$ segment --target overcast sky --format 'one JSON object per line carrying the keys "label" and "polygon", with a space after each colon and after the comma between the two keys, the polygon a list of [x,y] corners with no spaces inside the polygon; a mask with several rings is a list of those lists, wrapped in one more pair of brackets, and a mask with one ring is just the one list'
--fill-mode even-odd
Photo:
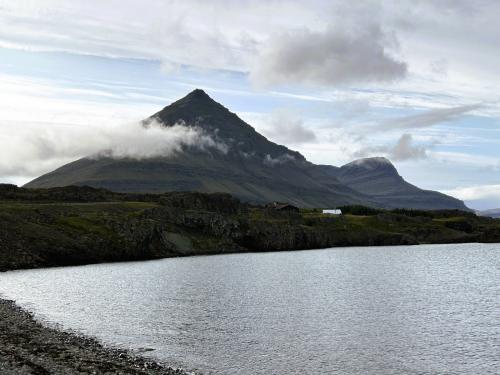
{"label": "overcast sky", "polygon": [[86,155],[105,138],[112,139],[116,127],[145,118],[195,88],[202,88],[269,138],[301,152],[314,163],[341,165],[356,158],[381,155],[391,159],[405,179],[421,187],[443,191],[465,200],[471,208],[500,208],[500,53],[498,48],[500,0],[277,1],[217,1],[61,0],[17,1],[0,0],[0,182],[24,183],[65,163]]}

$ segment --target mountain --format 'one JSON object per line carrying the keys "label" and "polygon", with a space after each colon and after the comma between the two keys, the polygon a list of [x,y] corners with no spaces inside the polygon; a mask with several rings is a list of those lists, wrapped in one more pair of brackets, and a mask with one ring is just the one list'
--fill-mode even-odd
{"label": "mountain", "polygon": [[339,168],[325,165],[316,165],[306,160],[303,155],[284,146],[271,142],[229,110],[209,97],[203,90],[197,89],[143,121],[145,128],[155,120],[168,128],[180,123],[202,131],[224,147],[200,148],[195,145],[183,146],[183,152],[167,156],[144,159],[114,158],[107,156],[83,158],[63,166],[28,183],[25,187],[40,188],[73,185],[87,185],[122,192],[151,192],[180,191],[227,192],[245,201],[260,203],[272,201],[283,201],[304,207],[332,207],[353,204],[359,204],[391,208],[400,207],[422,209],[467,209],[461,201],[436,192],[422,190],[406,182],[387,159],[377,158],[359,160]]}
{"label": "mountain", "polygon": [[431,207],[435,209],[460,208],[464,209],[466,207],[460,202],[461,207],[457,207],[457,199],[435,191],[423,190],[405,181],[399,174],[397,170],[388,159],[381,157],[375,157],[356,160],[339,168],[334,176],[341,182],[347,186],[357,191],[370,196],[383,206],[388,207],[408,207],[422,209],[427,209]]}

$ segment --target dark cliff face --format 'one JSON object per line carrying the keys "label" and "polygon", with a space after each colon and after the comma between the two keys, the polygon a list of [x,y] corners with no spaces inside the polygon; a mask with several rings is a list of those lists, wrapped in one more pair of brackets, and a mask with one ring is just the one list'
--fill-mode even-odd
{"label": "dark cliff face", "polygon": [[133,159],[93,158],[80,159],[34,180],[25,186],[35,188],[74,185],[87,185],[122,192],[144,192],[189,191],[229,193],[245,201],[256,203],[275,201],[284,201],[303,207],[332,207],[350,204],[359,204],[384,207],[408,207],[428,209],[443,208],[466,208],[461,201],[436,193],[427,193],[405,182],[388,160],[382,158],[366,159],[338,168],[331,166],[317,166],[307,161],[300,153],[269,141],[252,127],[222,105],[216,102],[203,91],[198,89],[142,121],[145,126],[155,120],[168,127],[180,124],[198,128],[225,147],[225,152],[215,148],[202,150],[187,148],[181,153],[165,157],[137,160]]}

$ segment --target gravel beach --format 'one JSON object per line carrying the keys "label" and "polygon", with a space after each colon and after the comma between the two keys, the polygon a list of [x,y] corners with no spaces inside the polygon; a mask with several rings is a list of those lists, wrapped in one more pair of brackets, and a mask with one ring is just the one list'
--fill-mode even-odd
{"label": "gravel beach", "polygon": [[0,299],[0,374],[4,375],[15,374],[34,374],[38,375],[51,374],[141,374],[188,375],[183,370],[166,367],[148,359],[136,356],[127,351],[107,348],[94,339],[46,327],[35,320],[32,314],[20,308],[12,301]]}

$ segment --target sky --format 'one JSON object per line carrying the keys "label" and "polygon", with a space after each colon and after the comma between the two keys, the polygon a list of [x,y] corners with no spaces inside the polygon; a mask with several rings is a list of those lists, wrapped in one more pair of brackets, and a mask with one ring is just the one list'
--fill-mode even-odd
{"label": "sky", "polygon": [[[500,208],[500,53],[498,49],[500,2],[495,0],[441,0],[279,1],[232,1],[104,0],[100,1],[76,0],[0,0],[0,181],[21,185],[36,177],[112,143],[134,147],[134,135],[123,131],[124,127],[147,117],[196,88],[203,89],[270,139],[300,152],[311,162],[339,166],[358,158],[377,156],[389,157],[406,180],[422,188],[438,190],[464,200],[471,209]],[[186,134],[175,133],[166,143]]]}

